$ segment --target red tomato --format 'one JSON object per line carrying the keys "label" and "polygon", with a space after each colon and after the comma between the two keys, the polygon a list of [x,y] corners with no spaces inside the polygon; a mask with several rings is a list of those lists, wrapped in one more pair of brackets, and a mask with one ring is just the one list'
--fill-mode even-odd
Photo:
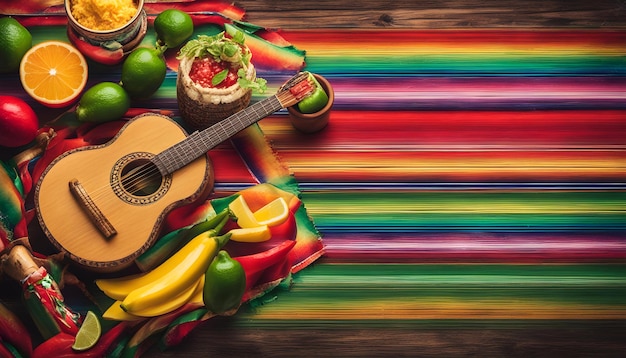
{"label": "red tomato", "polygon": [[11,147],[17,147],[28,144],[36,137],[39,127],[39,122],[37,116],[33,110],[26,102],[19,98],[11,96],[0,96],[0,146]]}
{"label": "red tomato", "polygon": [[[238,77],[237,73],[238,69],[229,65],[227,61],[216,62],[213,58],[209,56],[210,57],[198,58],[193,61],[189,74],[190,79],[195,83],[206,88],[227,88],[237,83]],[[223,80],[216,84],[213,83],[213,79],[218,73],[227,70],[227,73]]]}

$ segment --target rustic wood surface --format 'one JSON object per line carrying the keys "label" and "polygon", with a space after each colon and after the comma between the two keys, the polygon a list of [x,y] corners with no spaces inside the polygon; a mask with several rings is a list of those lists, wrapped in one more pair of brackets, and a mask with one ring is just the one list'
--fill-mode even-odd
{"label": "rustic wood surface", "polygon": [[[417,327],[413,330],[366,326],[290,327],[233,327],[228,318],[216,318],[208,321],[190,333],[180,346],[162,352],[156,348],[147,353],[145,357],[370,357],[374,356],[401,357],[624,357],[626,329],[623,321],[610,321],[589,325],[565,322],[562,327],[535,327],[530,323],[520,326],[476,327],[450,326],[438,328]],[[443,0],[357,1],[317,0],[312,2],[293,0],[238,0],[234,2],[246,9],[246,20],[263,27],[289,29],[309,28],[420,29],[545,28],[574,29],[579,28],[626,29],[626,0],[537,0]],[[18,302],[18,298],[12,295],[9,302]],[[16,288],[4,292],[19,292]]]}
{"label": "rustic wood surface", "polygon": [[383,27],[406,28],[473,28],[528,27],[626,27],[626,0],[603,0],[589,1],[571,0],[519,1],[487,0],[423,0],[377,1],[373,0],[355,1],[319,0],[311,2],[287,0],[263,0],[259,1],[236,1],[246,9],[247,20],[256,24],[271,28],[306,28],[317,27],[378,28]]}
{"label": "rustic wood surface", "polygon": [[219,327],[217,321],[196,330],[179,346],[170,350],[146,355],[150,357],[328,357],[546,357],[623,357],[624,340],[624,329],[578,329],[574,327],[566,329],[488,329],[480,331],[473,329],[390,330],[364,329],[308,329],[304,327],[292,330],[288,336],[283,330],[260,329],[223,328],[224,323]]}
{"label": "rustic wood surface", "polygon": [[[589,327],[572,324],[561,329],[533,328],[460,328],[401,330],[356,327],[352,328],[340,327],[302,327],[294,328],[287,336],[284,329],[228,327],[228,319],[214,319],[193,331],[179,347],[163,352],[154,350],[148,355],[153,357],[206,356],[303,357],[318,356],[367,357],[371,356],[452,357],[466,356],[487,357],[624,357],[624,340],[626,329],[622,322],[606,322],[606,325]],[[237,1],[246,11],[248,21],[265,27],[286,29],[335,27],[346,28],[426,28],[430,29],[463,28],[621,28],[626,27],[626,0],[566,1],[561,0],[529,1],[478,0],[420,1],[353,1],[319,0],[311,2],[287,0],[263,0],[259,1]]]}

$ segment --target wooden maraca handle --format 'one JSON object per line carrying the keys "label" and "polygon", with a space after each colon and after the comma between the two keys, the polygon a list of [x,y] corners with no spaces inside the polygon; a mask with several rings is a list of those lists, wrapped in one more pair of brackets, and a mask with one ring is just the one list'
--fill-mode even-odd
{"label": "wooden maraca handle", "polygon": [[18,281],[21,281],[36,271],[39,267],[35,261],[29,249],[22,245],[15,245],[9,252],[2,257],[2,263],[3,271],[7,273],[12,278]]}

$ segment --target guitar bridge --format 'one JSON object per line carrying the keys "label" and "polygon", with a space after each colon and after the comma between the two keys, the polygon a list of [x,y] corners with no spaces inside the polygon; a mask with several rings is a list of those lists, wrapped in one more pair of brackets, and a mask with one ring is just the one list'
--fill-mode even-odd
{"label": "guitar bridge", "polygon": [[91,198],[85,189],[77,179],[72,179],[69,183],[69,189],[73,196],[77,201],[82,210],[86,213],[90,220],[102,235],[107,239],[109,239],[118,233],[117,231]]}

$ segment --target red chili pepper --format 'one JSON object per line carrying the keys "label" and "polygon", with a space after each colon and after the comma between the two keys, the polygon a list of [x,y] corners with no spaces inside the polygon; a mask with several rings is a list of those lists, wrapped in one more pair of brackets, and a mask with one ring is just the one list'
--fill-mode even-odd
{"label": "red chili pepper", "polygon": [[193,311],[182,314],[173,321],[169,325],[160,340],[159,344],[159,348],[163,350],[180,344],[185,337],[196,327],[200,324],[213,316],[212,314],[207,314],[207,309],[204,307]]}
{"label": "red chili pepper", "polygon": [[237,257],[233,258],[242,264],[246,274],[246,290],[248,290],[254,286],[264,270],[281,262],[286,258],[288,253],[295,245],[297,241],[287,240],[282,243],[266,251],[255,254]]}
{"label": "red chili pepper", "polygon": [[62,358],[76,357],[87,358],[93,358],[104,357],[109,349],[125,330],[127,326],[126,322],[121,322],[102,335],[96,345],[88,350],[79,352],[71,348],[74,343],[75,337],[69,334],[62,332],[50,338],[35,348],[33,352],[32,358],[51,358],[49,357]]}
{"label": "red chili pepper", "polygon": [[103,357],[106,353],[114,344],[126,330],[128,324],[125,322],[120,322],[105,333],[101,337],[96,345],[87,351],[83,352],[84,357]]}
{"label": "red chili pepper", "polygon": [[[28,28],[32,27],[47,26],[63,26],[67,25],[67,16],[55,16],[55,14],[51,14],[51,16],[30,16],[26,15],[22,16],[14,16],[23,26]],[[24,8],[30,10],[23,10],[22,13],[27,14],[33,14],[43,10],[42,8],[37,7],[37,5],[33,6],[29,6]],[[19,1],[19,5],[26,4],[38,4],[38,2],[24,1]],[[9,9],[3,9],[9,12],[6,13],[10,13]]]}
{"label": "red chili pepper", "polygon": [[59,357],[69,357],[75,354],[71,347],[74,343],[75,337],[69,334],[62,332],[60,332],[45,341],[34,349],[32,357],[34,358],[41,357],[50,357],[54,356]]}
{"label": "red chili pepper", "polygon": [[32,341],[28,331],[18,316],[1,303],[0,304],[0,341],[4,340],[12,345],[22,353],[26,357],[30,356],[32,352]]}
{"label": "red chili pepper", "polygon": [[115,51],[108,50],[99,46],[91,44],[79,38],[77,34],[68,26],[67,34],[70,41],[77,49],[87,57],[97,62],[107,65],[115,65],[121,63],[124,58],[124,53],[121,47]]}
{"label": "red chili pepper", "polygon": [[10,358],[8,357],[13,357],[13,353],[6,347],[5,347],[1,336],[0,338],[0,357],[5,357]]}
{"label": "red chili pepper", "polygon": [[132,107],[134,108],[129,108],[125,114],[124,115],[125,118],[132,118],[139,115],[147,113],[153,113],[168,116],[174,116],[174,112],[170,110],[164,109],[158,109],[140,108]]}
{"label": "red chili pepper", "polygon": [[289,240],[291,241],[296,239],[297,235],[297,223],[295,215],[290,213],[287,219],[283,223],[269,228],[270,230],[272,239],[277,239],[279,238],[285,240]]}
{"label": "red chili pepper", "polygon": [[85,141],[91,145],[95,145],[102,144],[107,142],[117,135],[120,130],[127,122],[123,120],[116,120],[95,125],[95,126],[89,125],[91,124],[81,126],[77,128],[77,135]]}

